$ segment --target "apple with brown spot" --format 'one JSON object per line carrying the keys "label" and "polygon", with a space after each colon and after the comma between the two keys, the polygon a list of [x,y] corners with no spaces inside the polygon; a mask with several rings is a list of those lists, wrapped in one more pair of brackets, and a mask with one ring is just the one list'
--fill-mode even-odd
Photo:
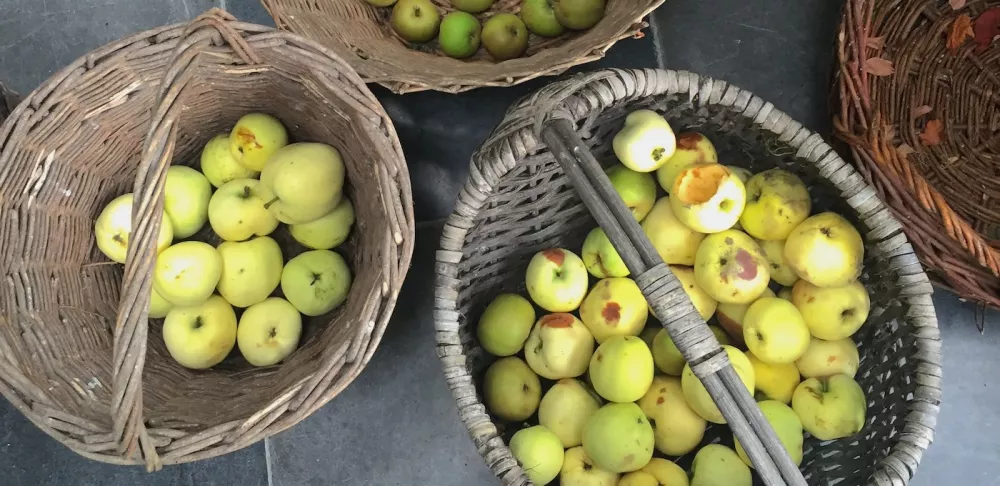
{"label": "apple with brown spot", "polygon": [[657,179],[661,187],[669,193],[672,189],[677,176],[685,169],[694,164],[717,163],[718,157],[715,147],[707,137],[697,132],[682,132],[677,137],[677,147],[674,153],[657,171]]}
{"label": "apple with brown spot", "polygon": [[580,308],[580,318],[596,339],[598,343],[602,343],[612,336],[638,336],[645,326],[648,315],[648,307],[644,296],[634,281],[628,278],[607,278],[599,281],[585,298]]}
{"label": "apple with brown spot", "polygon": [[708,235],[699,247],[695,262],[695,276],[699,286],[720,303],[739,304],[751,303],[760,297],[767,289],[770,278],[769,265],[763,252],[755,240],[745,233],[737,230],[727,230],[722,232]]}
{"label": "apple with brown spot", "polygon": [[529,296],[539,306],[550,312],[570,312],[576,310],[580,305],[587,293],[589,281],[588,271],[582,259],[571,251],[560,248],[552,248],[536,253],[530,261],[526,273],[526,285]]}
{"label": "apple with brown spot", "polygon": [[532,370],[542,377],[554,380],[579,376],[586,371],[595,346],[593,336],[580,320],[568,313],[555,313],[542,316],[536,323],[525,344],[525,358]]}

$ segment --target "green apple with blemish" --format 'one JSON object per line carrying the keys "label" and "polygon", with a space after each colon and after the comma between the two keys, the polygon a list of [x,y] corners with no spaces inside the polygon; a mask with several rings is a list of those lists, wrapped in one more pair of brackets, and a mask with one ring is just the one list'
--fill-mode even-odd
{"label": "green apple with blemish", "polygon": [[265,207],[265,200],[260,185],[260,181],[253,179],[236,179],[222,185],[211,197],[208,207],[208,218],[210,226],[219,237],[227,241],[243,241],[255,236],[264,236],[273,232],[278,227],[278,220]]}
{"label": "green apple with blemish", "polygon": [[[745,347],[743,332],[743,321],[747,310],[753,302],[749,303],[720,303],[717,308],[715,315],[719,324],[738,347]],[[766,297],[775,297],[774,292],[767,287],[758,299]]]}
{"label": "green apple with blemish", "polygon": [[642,229],[661,258],[669,265],[693,265],[699,246],[705,237],[704,233],[697,232],[684,224],[676,217],[670,204],[669,198],[664,197],[658,200],[641,224]]}
{"label": "green apple with blemish", "polygon": [[355,221],[354,207],[345,195],[333,211],[315,220],[305,223],[289,225],[289,232],[294,239],[307,248],[316,249],[332,249],[340,245],[346,240]]}
{"label": "green apple with blemish", "polygon": [[597,466],[584,450],[582,445],[565,450],[564,462],[559,477],[561,486],[615,486],[619,483],[620,474],[608,471]]}
{"label": "green apple with blemish", "polygon": [[668,193],[672,190],[677,177],[684,169],[696,164],[707,164],[718,163],[718,157],[715,147],[707,137],[697,132],[683,132],[677,135],[676,146],[676,151],[657,171],[657,179],[660,186]]}
{"label": "green apple with blemish", "polygon": [[698,451],[691,466],[690,486],[751,486],[753,482],[752,474],[750,470],[735,451],[721,444],[709,444]]}
{"label": "green apple with blemish", "polygon": [[627,277],[630,272],[604,231],[599,227],[593,229],[585,238],[581,252],[581,256],[589,273],[597,278],[620,277]]}
{"label": "green apple with blemish", "polygon": [[259,176],[259,172],[240,165],[233,156],[230,150],[230,134],[221,134],[212,138],[205,146],[200,157],[200,167],[203,174],[213,186],[217,188],[232,180],[248,178],[255,178]]}
{"label": "green apple with blemish", "polygon": [[637,401],[647,392],[654,378],[654,362],[650,350],[640,338],[633,336],[616,336],[610,338],[600,345],[590,361],[589,375],[591,383],[598,394],[606,400],[620,403]]}
{"label": "green apple with blemish", "polygon": [[160,295],[176,307],[188,307],[200,305],[210,298],[220,279],[222,270],[222,260],[218,251],[209,244],[198,241],[185,241],[171,246],[158,255],[153,272],[153,286]]}
{"label": "green apple with blemish", "polygon": [[280,282],[283,296],[302,313],[308,316],[319,316],[334,310],[346,300],[352,283],[352,274],[344,259],[337,253],[327,250],[311,250],[303,253],[289,260],[282,270]]}
{"label": "green apple with blemish", "polygon": [[864,243],[858,231],[843,217],[833,212],[826,212],[809,217],[795,228],[786,239],[784,253],[787,264],[793,269],[799,277],[819,287],[840,287],[855,281],[861,274],[864,255]]}
{"label": "green apple with blemish", "polygon": [[240,317],[237,333],[237,342],[240,352],[252,366],[273,366],[286,358],[297,348],[302,332],[302,317],[298,310],[286,300],[278,297],[270,297],[247,308]]}
{"label": "green apple with blemish", "polygon": [[597,282],[582,302],[579,313],[581,319],[599,344],[614,336],[636,336],[644,329],[648,316],[648,305],[638,285],[632,279],[615,277],[603,279]]}
{"label": "green apple with blemish", "polygon": [[739,221],[745,232],[760,240],[785,240],[794,229],[809,216],[811,209],[811,200],[804,182],[794,174],[782,169],[771,169],[753,175],[746,184],[746,204]]}
{"label": "green apple with blemish", "polygon": [[[119,263],[125,263],[132,230],[132,207],[134,198],[132,192],[113,199],[101,212],[95,222],[94,232],[96,244],[102,253],[112,260]],[[156,243],[158,254],[170,246],[173,239],[173,230],[169,219],[165,212],[161,220],[161,224]]]}
{"label": "green apple with blemish", "polygon": [[571,314],[565,313],[553,313],[541,317],[535,325],[525,343],[525,358],[530,367],[540,376],[553,380],[579,376],[585,373],[594,350],[594,338],[581,321]]}
{"label": "green apple with blemish", "polygon": [[870,313],[870,300],[867,290],[858,280],[840,287],[818,287],[803,279],[796,283],[792,290],[792,302],[800,311],[812,335],[818,338],[832,341],[850,337],[862,327]]}
{"label": "green apple with blemish", "polygon": [[237,320],[233,307],[220,296],[214,295],[193,306],[176,306],[169,311],[164,321],[162,329],[163,338],[168,352],[182,366],[192,369],[207,369],[222,362],[235,345],[237,336]]}
{"label": "green apple with blemish", "polygon": [[527,291],[533,302],[549,312],[571,312],[577,309],[583,301],[587,294],[589,281],[588,272],[583,260],[571,251],[560,248],[551,248],[535,254],[529,262],[526,272],[525,280]]}
{"label": "green apple with blemish", "polygon": [[656,201],[657,187],[656,182],[651,174],[634,171],[622,165],[618,164],[605,171],[612,185],[632,213],[636,220],[641,222],[649,213]]}
{"label": "green apple with blemish", "polygon": [[557,477],[562,469],[564,458],[564,449],[557,436],[541,424],[517,431],[512,437],[509,444],[510,451],[528,477],[534,484],[543,485],[547,484]]}
{"label": "green apple with blemish", "polygon": [[230,133],[229,138],[230,152],[236,162],[248,169],[260,172],[275,152],[288,144],[288,132],[278,119],[270,115],[262,113],[250,113],[240,118]]}
{"label": "green apple with blemish", "polygon": [[208,218],[208,210],[209,202],[212,196],[212,186],[206,177],[195,169],[185,166],[176,165],[168,168],[164,189],[164,212],[171,221],[171,227],[174,233],[174,237],[181,239],[192,236],[203,227]]}
{"label": "green apple with blemish", "polygon": [[813,337],[805,353],[794,363],[798,371],[804,378],[815,378],[842,374],[854,378],[859,368],[860,355],[856,345],[851,338],[846,338],[829,341]]}
{"label": "green apple with blemish", "polygon": [[[681,375],[681,383],[683,394],[691,408],[700,416],[710,422],[718,424],[726,424],[726,420],[705,387],[700,380],[694,373],[690,365],[686,364]],[[755,391],[755,376],[753,368],[747,356],[739,350],[731,346],[723,345],[722,349],[726,351],[728,357],[735,371],[752,396]]]}
{"label": "green apple with blemish", "polygon": [[676,140],[673,130],[669,124],[661,115],[651,110],[637,110],[630,113],[625,119],[623,128],[616,134],[613,140],[613,151],[624,166],[636,172],[645,173],[657,170],[673,155],[676,148]]}
{"label": "green apple with blemish", "polygon": [[280,221],[290,225],[305,223],[318,219],[334,210],[341,201],[345,179],[345,166],[339,151],[334,147],[320,143],[295,143],[281,148],[274,153],[261,173],[260,195],[266,201],[264,206]]}
{"label": "green apple with blemish", "polygon": [[769,266],[763,253],[758,244],[746,234],[737,230],[728,230],[718,233],[708,235],[699,246],[695,261],[694,271],[698,285],[721,304],[743,304],[752,302],[758,298],[767,290],[770,277]]}
{"label": "green apple with blemish", "polygon": [[696,413],[688,404],[684,396],[680,378],[674,377],[656,376],[647,392],[637,403],[654,428],[655,446],[661,453],[671,456],[682,456],[692,451],[702,442],[707,426],[707,421]]}
{"label": "green apple with blemish", "polygon": [[810,342],[810,332],[801,313],[791,302],[775,297],[766,297],[756,300],[748,309],[743,319],[744,340],[750,352],[765,362],[772,364],[792,364],[804,354]]}
{"label": "green apple with blemish", "polygon": [[716,233],[730,229],[737,223],[744,208],[746,200],[745,188],[739,178],[723,165],[717,164],[697,164],[684,169],[677,177],[669,197],[671,208],[677,219],[693,230],[702,233]]}
{"label": "green apple with blemish", "polygon": [[528,300],[517,294],[504,293],[497,296],[485,309],[478,323],[477,334],[480,344],[486,351],[495,356],[511,356],[521,351],[536,321],[535,309]]}
{"label": "green apple with blemish", "polygon": [[283,266],[283,258],[280,245],[270,237],[264,236],[243,242],[223,242],[217,248],[222,261],[222,271],[217,287],[219,294],[235,307],[245,308],[263,301],[280,285]]}
{"label": "green apple with blemish", "polygon": [[839,374],[826,377],[810,378],[802,382],[793,393],[792,408],[801,420],[804,429],[817,439],[825,441],[850,437],[860,432],[864,428],[866,417],[866,399],[862,388],[849,376]]}
{"label": "green apple with blemish", "polygon": [[545,426],[558,436],[564,448],[569,448],[581,445],[584,426],[590,418],[602,405],[601,401],[597,395],[578,379],[561,379],[546,392],[541,401],[538,410],[538,416],[539,424]]}
{"label": "green apple with blemish", "polygon": [[787,264],[784,254],[785,240],[757,240],[759,245],[765,256],[770,267],[770,271],[771,279],[781,285],[787,287],[792,286],[800,279],[793,268]]}
{"label": "green apple with blemish", "polygon": [[511,421],[522,421],[532,416],[538,408],[541,398],[541,386],[539,378],[524,361],[516,357],[506,357],[496,361],[486,371],[483,388],[484,403],[489,411],[501,419]]}
{"label": "green apple with blemish", "polygon": [[395,32],[406,41],[420,43],[429,41],[438,35],[441,18],[436,6],[429,0],[398,0],[392,10],[390,17],[390,24]]}
{"label": "green apple with blemish", "polygon": [[630,403],[609,403],[600,408],[591,418],[585,427],[582,441],[584,450],[598,468],[617,473],[623,473],[639,470],[650,462],[653,454],[655,441],[652,427],[637,404]]}

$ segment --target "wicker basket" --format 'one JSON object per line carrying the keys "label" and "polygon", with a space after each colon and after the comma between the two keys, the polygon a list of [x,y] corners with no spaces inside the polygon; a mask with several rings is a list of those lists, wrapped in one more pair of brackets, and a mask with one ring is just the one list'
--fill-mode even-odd
{"label": "wicker basket", "polygon": [[484,460],[505,485],[529,484],[526,476],[504,444],[518,425],[496,421],[487,412],[477,388],[492,359],[476,342],[475,323],[487,303],[499,292],[524,292],[523,274],[529,259],[538,250],[553,247],[578,248],[595,222],[547,146],[540,142],[539,129],[554,118],[570,120],[597,159],[607,164],[615,160],[609,143],[628,112],[644,107],[659,111],[678,128],[695,128],[712,139],[726,163],[761,170],[778,166],[795,172],[809,184],[815,211],[832,210],[844,215],[861,230],[867,244],[863,281],[872,296],[872,316],[857,335],[862,364],[857,378],[869,398],[868,423],[854,439],[826,442],[808,439],[801,469],[810,484],[906,485],[932,439],[940,402],[940,342],[930,284],[899,225],[869,185],[818,136],[752,94],[722,82],[689,73],[657,70],[605,70],[552,84],[515,105],[473,159],[470,176],[445,227],[437,257],[436,320],[438,352],[462,418]]}
{"label": "wicker basket", "polygon": [[12,90],[8,88],[2,83],[0,83],[0,123],[2,123],[10,114],[17,104],[18,98],[17,94]]}
{"label": "wicker basket", "polygon": [[[216,456],[240,449],[296,424],[339,393],[362,371],[381,339],[409,263],[413,242],[413,219],[407,169],[393,126],[374,96],[346,63],[327,49],[292,34],[236,21],[215,9],[188,24],[163,27],[107,45],[72,63],[26,97],[0,129],[0,202],[5,220],[2,231],[4,284],[0,314],[0,392],[33,423],[75,451],[89,458],[116,464],[146,464],[149,469]],[[165,172],[171,161],[190,165],[209,138],[230,128],[242,114],[254,110],[271,112],[287,124],[293,139],[327,141],[343,153],[358,222],[344,253],[356,276],[346,303],[330,314],[305,320],[301,347],[279,366],[254,369],[236,353],[210,371],[185,370],[168,356],[161,334],[161,320],[147,320],[155,239],[161,219]],[[132,242],[124,269],[102,257],[93,244],[93,221],[103,206],[116,195],[135,191]],[[300,251],[285,232],[275,233],[287,258]]]}
{"label": "wicker basket", "polygon": [[[998,110],[995,100],[1000,86],[992,66],[1000,52],[1000,42],[981,51],[969,34],[977,20],[988,7],[1000,7],[1000,1],[951,2],[924,0],[886,1],[882,0],[848,0],[839,37],[839,111],[834,122],[839,137],[849,144],[856,166],[901,221],[922,262],[932,271],[931,276],[963,297],[1000,309],[1000,140],[996,135]],[[967,5],[955,11],[950,4]]]}
{"label": "wicker basket", "polygon": [[[350,63],[366,82],[378,83],[397,93],[433,90],[455,93],[485,86],[511,86],[540,76],[558,74],[573,66],[600,59],[619,39],[642,36],[641,30],[649,25],[642,20],[665,0],[608,0],[604,19],[587,31],[567,33],[559,37],[549,39],[531,35],[525,57],[497,63],[483,49],[472,58],[460,60],[447,57],[437,47],[436,41],[423,45],[411,46],[396,35],[388,23],[391,9],[374,7],[362,0],[261,0],[280,28],[292,31],[321,42]],[[501,12],[518,13],[523,0],[497,0],[490,10],[477,16],[482,20]],[[431,0],[443,12],[453,11],[450,0]]]}

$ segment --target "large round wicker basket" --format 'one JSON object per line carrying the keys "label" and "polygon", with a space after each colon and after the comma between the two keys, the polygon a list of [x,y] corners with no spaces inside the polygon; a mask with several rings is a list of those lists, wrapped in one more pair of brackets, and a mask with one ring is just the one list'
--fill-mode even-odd
{"label": "large round wicker basket", "polygon": [[[149,469],[216,456],[241,448],[296,424],[339,393],[362,371],[381,339],[409,263],[413,241],[413,220],[407,168],[390,119],[359,77],[335,54],[311,41],[270,28],[238,22],[216,9],[188,24],[163,27],[115,42],[92,52],[62,70],[25,98],[0,128],[0,206],[3,212],[3,286],[0,303],[0,392],[33,423],[76,452],[93,459],[118,464],[146,464]],[[184,369],[168,356],[161,334],[162,321],[147,319],[155,241],[161,219],[165,172],[169,164],[191,164],[210,137],[227,130],[247,111],[268,111],[283,120],[295,140],[327,142],[343,153],[358,223],[343,253],[356,276],[346,303],[329,314],[305,320],[300,348],[278,366],[254,369],[237,352],[209,371]],[[136,195],[128,260],[124,266],[110,263],[95,247],[93,221],[108,200],[132,190]],[[274,234],[287,258],[303,250],[279,232]]]}
{"label": "large round wicker basket", "polygon": [[724,162],[757,171],[779,166],[797,173],[810,187],[815,211],[836,211],[851,220],[861,231],[867,244],[862,281],[871,293],[872,314],[856,337],[862,359],[857,378],[868,398],[867,424],[853,439],[827,442],[807,438],[801,469],[809,484],[907,485],[932,439],[940,402],[941,356],[936,316],[931,299],[932,288],[901,227],[870,186],[818,136],[756,96],[724,82],[685,72],[654,70],[605,70],[556,82],[515,104],[497,129],[474,156],[470,176],[443,231],[437,269],[436,306],[437,351],[462,418],[486,463],[505,485],[531,484],[504,443],[520,425],[501,421],[487,413],[478,388],[485,370],[493,360],[478,344],[475,326],[486,304],[500,292],[524,292],[524,271],[533,253],[549,247],[578,248],[595,222],[539,133],[542,126],[555,117],[570,121],[599,162],[614,163],[610,140],[630,111],[646,107],[660,112],[679,129],[696,129],[713,140]]}
{"label": "large round wicker basket", "polygon": [[999,1],[877,0],[848,0],[839,36],[838,111],[834,121],[838,136],[848,143],[856,166],[901,221],[922,262],[931,270],[931,276],[963,297],[1000,309],[1000,139],[997,135],[997,92],[1000,88],[994,65],[1000,53],[1000,43],[992,42],[1000,17]]}

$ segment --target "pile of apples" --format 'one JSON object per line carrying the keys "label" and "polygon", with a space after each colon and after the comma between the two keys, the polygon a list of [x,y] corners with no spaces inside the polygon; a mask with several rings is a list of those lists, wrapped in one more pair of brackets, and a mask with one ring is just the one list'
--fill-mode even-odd
{"label": "pile of apples", "polygon": [[[168,167],[164,191],[164,212],[157,243],[158,256],[154,267],[149,318],[164,318],[162,333],[167,350],[180,365],[193,369],[206,369],[221,363],[235,346],[252,366],[269,366],[281,362],[297,348],[302,331],[302,315],[317,316],[331,311],[345,301],[353,279],[345,259],[332,250],[346,240],[355,219],[352,203],[343,192],[346,171],[339,151],[322,143],[289,143],[287,130],[278,119],[266,114],[253,113],[242,116],[230,133],[211,138],[200,155],[201,171],[180,164]],[[94,234],[98,248],[112,261],[125,263],[132,227],[133,194],[129,193],[112,200],[97,217]],[[270,236],[280,225],[285,222],[292,237],[308,249],[286,262],[279,244]],[[215,236],[202,230],[207,222]],[[205,241],[223,241],[217,247]],[[239,319],[233,307],[243,309]],[[274,295],[280,284],[280,296]]]}
{"label": "pile of apples", "polygon": [[437,38],[439,49],[448,56],[458,59],[468,58],[476,53],[482,45],[497,62],[520,57],[527,51],[530,33],[542,37],[558,37],[568,30],[579,31],[591,28],[604,17],[605,0],[523,0],[519,14],[499,13],[492,15],[481,25],[475,14],[482,14],[491,8],[496,0],[450,0],[451,5],[456,9],[443,17],[431,0],[365,0],[375,7],[393,7],[390,17],[390,23],[394,31],[403,39],[412,43],[425,43]]}
{"label": "pile of apples", "polygon": [[[793,173],[777,168],[756,173],[719,164],[715,146],[701,133],[675,133],[667,121],[654,111],[641,110],[630,113],[612,145],[620,164],[607,170],[611,182],[704,320],[717,323],[711,327],[736,370],[796,464],[802,463],[805,433],[824,441],[853,436],[866,424],[866,398],[854,379],[859,367],[859,353],[851,337],[865,323],[871,307],[867,291],[859,281],[865,247],[858,231],[843,217],[830,211],[813,215],[807,186]],[[545,485],[558,477],[562,486],[662,485],[751,486],[753,465],[736,439],[732,448],[722,444],[701,445],[709,426],[727,422],[662,325],[648,318],[653,312],[604,232],[597,227],[585,238],[580,255],[559,247],[535,253],[526,270],[525,286],[528,297],[502,293],[489,304],[478,322],[477,335],[482,348],[498,358],[486,371],[482,389],[486,408],[500,420],[526,424],[509,440],[509,448],[534,484]],[[689,474],[670,459],[696,452]],[[658,197],[658,182],[668,196]]]}

